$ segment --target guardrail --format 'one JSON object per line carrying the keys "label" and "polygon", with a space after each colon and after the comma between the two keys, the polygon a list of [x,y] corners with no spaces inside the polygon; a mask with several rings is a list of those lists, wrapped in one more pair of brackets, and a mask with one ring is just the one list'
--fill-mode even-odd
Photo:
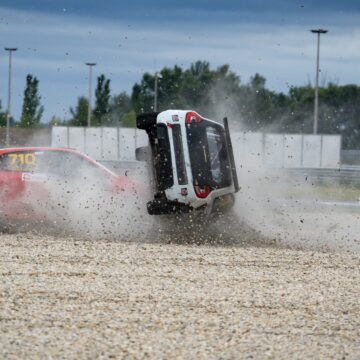
{"label": "guardrail", "polygon": [[360,166],[343,165],[336,169],[329,169],[317,168],[319,169],[312,168],[280,169],[278,175],[285,173],[297,179],[302,178],[305,180],[312,181],[317,183],[322,182],[329,182],[343,184],[347,184],[360,187]]}

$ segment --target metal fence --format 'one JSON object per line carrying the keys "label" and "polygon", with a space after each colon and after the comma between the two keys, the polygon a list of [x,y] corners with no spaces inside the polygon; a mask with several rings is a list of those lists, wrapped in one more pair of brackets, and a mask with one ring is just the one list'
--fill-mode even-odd
{"label": "metal fence", "polygon": [[296,179],[304,180],[308,181],[312,183],[335,183],[339,184],[350,185],[360,187],[360,166],[349,166],[343,165],[336,169],[316,169],[312,168],[306,169],[285,169],[286,173]]}

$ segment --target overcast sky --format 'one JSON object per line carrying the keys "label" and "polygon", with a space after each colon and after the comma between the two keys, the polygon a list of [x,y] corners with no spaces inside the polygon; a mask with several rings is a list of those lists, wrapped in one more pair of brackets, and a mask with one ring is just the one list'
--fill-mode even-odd
{"label": "overcast sky", "polygon": [[[186,67],[196,60],[208,60],[213,68],[226,63],[246,82],[257,72],[266,77],[268,89],[287,92],[290,85],[304,85],[315,78],[316,38],[308,29],[322,27],[330,31],[321,38],[321,82],[334,81],[340,84],[354,83],[360,85],[360,1],[356,0],[248,0],[199,0],[195,1],[143,0],[122,1],[108,0],[99,1],[91,0],[62,1],[48,0],[0,0],[0,47],[19,47],[13,58],[13,101],[12,112],[16,119],[20,117],[26,73],[34,74],[40,81],[40,92],[45,110],[43,120],[47,121],[54,115],[64,118],[69,118],[68,107],[76,105],[78,96],[87,95],[88,87],[88,69],[84,64],[87,60],[98,63],[94,70],[94,78],[102,73],[111,79],[112,95],[126,90],[129,94],[135,82],[139,82],[145,71],[152,72],[165,66],[180,65]],[[7,105],[8,54],[1,49],[0,64],[0,98],[4,109]]]}

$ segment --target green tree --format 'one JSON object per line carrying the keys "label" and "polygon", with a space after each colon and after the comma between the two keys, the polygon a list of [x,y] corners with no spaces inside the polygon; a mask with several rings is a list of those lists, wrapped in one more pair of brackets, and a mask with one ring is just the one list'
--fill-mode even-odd
{"label": "green tree", "polygon": [[108,125],[116,126],[121,125],[123,126],[124,118],[131,110],[132,112],[132,105],[130,96],[125,92],[123,92],[118,95],[114,96],[110,99],[109,108],[109,117]]}
{"label": "green tree", "polygon": [[266,89],[266,78],[257,73],[250,78],[250,82],[246,85],[242,86],[240,97],[242,105],[241,113],[244,120],[244,124],[248,130],[264,130],[272,125],[277,110],[275,107],[275,93]]}
{"label": "green tree", "polygon": [[57,126],[61,126],[68,125],[69,122],[65,120],[61,119],[61,118],[54,115],[53,115],[51,119],[48,124],[48,127]]}
{"label": "green tree", "polygon": [[[159,111],[171,108],[193,109],[205,116],[216,119],[226,115],[231,119],[236,119],[241,129],[245,130],[287,132],[292,133],[312,133],[313,125],[314,99],[314,89],[311,84],[290,88],[288,93],[277,92],[269,90],[266,86],[266,77],[256,73],[247,84],[242,84],[238,75],[231,71],[228,65],[223,65],[214,70],[207,61],[197,61],[185,70],[178,66],[171,68],[163,68],[160,72],[161,77],[158,83],[158,107]],[[350,85],[340,86],[336,84],[330,83],[319,89],[319,133],[342,134],[344,148],[360,148],[360,87],[356,85]],[[131,97],[132,107],[136,113],[153,110],[155,76],[145,72],[140,82],[134,85]]]}
{"label": "green tree", "polygon": [[78,98],[78,102],[75,108],[76,109],[70,108],[70,112],[73,118],[69,121],[69,125],[76,126],[87,126],[88,108],[88,99],[87,99],[83,96],[82,96]]}
{"label": "green tree", "polygon": [[121,125],[124,127],[136,127],[136,114],[134,110],[132,110],[123,115]]}
{"label": "green tree", "polygon": [[[229,65],[223,65],[214,70],[210,70],[210,68],[205,68],[201,76],[197,81],[199,100],[198,109],[202,115],[219,120],[225,116],[229,116],[233,125],[238,122],[241,112],[241,101],[240,91],[241,93],[240,77],[230,70]],[[192,97],[193,101],[189,104],[193,109],[196,105],[196,97],[194,93]]]}
{"label": "green tree", "polygon": [[353,149],[360,149],[360,87],[356,85],[352,84],[340,86],[329,82],[328,86],[320,89],[319,94],[320,107],[319,112],[319,130],[324,133],[338,133],[342,134],[344,148]]}
{"label": "green tree", "polygon": [[42,114],[44,110],[40,103],[41,98],[38,93],[39,80],[35,77],[29,74],[28,74],[26,78],[26,86],[24,92],[24,98],[20,123],[20,126],[25,127],[34,127],[39,126],[41,119]]}
{"label": "green tree", "polygon": [[2,106],[1,101],[0,99],[0,127],[2,127],[6,126],[6,112],[2,110]]}
{"label": "green tree", "polygon": [[95,93],[95,99],[96,97],[94,112],[94,120],[95,124],[100,125],[111,125],[111,117],[109,116],[110,106],[109,102],[110,100],[110,80],[106,78],[104,73],[97,78],[97,85]]}
{"label": "green tree", "polygon": [[[183,102],[180,93],[182,87],[183,77],[183,71],[179,66],[175,65],[174,68],[168,68],[166,67],[161,70],[159,74],[158,85],[158,109],[159,111],[171,108],[179,107],[183,107]],[[148,73],[145,73],[140,83],[134,85],[131,99],[132,99],[133,108],[137,112],[146,112],[153,111],[154,105],[155,83],[155,76]]]}
{"label": "green tree", "polygon": [[182,103],[183,102],[186,108],[197,108],[199,112],[207,116],[209,112],[209,103],[211,103],[210,94],[211,88],[214,80],[216,76],[216,73],[210,69],[210,63],[203,61],[198,61],[190,65],[189,69],[185,70],[182,78],[181,89],[180,88],[181,94],[179,97],[183,99]]}

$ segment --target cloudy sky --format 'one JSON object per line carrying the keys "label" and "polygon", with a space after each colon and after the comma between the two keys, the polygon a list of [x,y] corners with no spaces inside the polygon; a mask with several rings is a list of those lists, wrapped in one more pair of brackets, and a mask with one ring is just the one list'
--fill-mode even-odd
{"label": "cloudy sky", "polygon": [[[165,0],[134,0],[128,1],[104,0],[100,1],[92,0],[0,0],[0,49],[6,47],[19,47],[13,58],[13,101],[12,112],[16,119],[20,116],[26,74],[31,73],[39,78],[42,103],[45,107],[44,122],[54,115],[67,119],[69,107],[76,105],[78,95],[88,95],[88,68],[83,64],[87,61],[97,62],[93,78],[102,73],[111,79],[112,94],[116,94],[124,90],[130,93],[134,83],[139,81],[145,71],[152,72],[165,66],[181,65],[185,67],[198,59],[209,61],[214,68],[226,63],[246,82],[256,71],[266,77],[268,89],[287,92],[290,85],[303,85],[313,81],[315,74],[316,38],[308,29],[322,27],[330,31],[321,38],[321,82],[334,81],[340,84],[354,83],[360,85],[360,1],[356,0],[188,0],[177,1]],[[0,50],[0,98],[4,109],[7,103],[8,55],[4,50]]]}

